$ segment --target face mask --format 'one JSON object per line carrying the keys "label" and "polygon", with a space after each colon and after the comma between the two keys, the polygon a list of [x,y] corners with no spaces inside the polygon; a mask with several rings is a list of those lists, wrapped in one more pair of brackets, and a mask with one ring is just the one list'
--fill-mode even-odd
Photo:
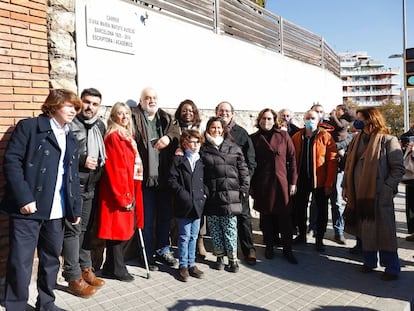
{"label": "face mask", "polygon": [[355,120],[353,124],[354,128],[358,130],[363,130],[365,126],[364,122],[359,120]]}
{"label": "face mask", "polygon": [[305,120],[305,125],[306,129],[313,131],[315,131],[317,128],[318,122],[315,120]]}

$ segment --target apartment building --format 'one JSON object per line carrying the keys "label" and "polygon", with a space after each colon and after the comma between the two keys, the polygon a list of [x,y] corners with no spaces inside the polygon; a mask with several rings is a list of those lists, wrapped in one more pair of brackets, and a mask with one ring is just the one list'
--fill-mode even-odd
{"label": "apartment building", "polygon": [[400,71],[399,68],[386,68],[381,62],[374,60],[365,52],[358,52],[356,53],[339,53],[340,61],[340,75],[343,85],[343,102],[353,102],[360,106],[377,106],[382,105],[385,101],[392,100],[396,103],[399,103],[401,99],[400,94],[398,77]]}

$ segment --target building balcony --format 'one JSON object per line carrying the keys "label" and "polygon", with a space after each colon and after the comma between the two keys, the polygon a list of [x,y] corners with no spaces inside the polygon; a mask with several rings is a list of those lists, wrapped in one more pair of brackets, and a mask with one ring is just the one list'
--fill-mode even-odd
{"label": "building balcony", "polygon": [[343,97],[355,97],[374,96],[400,96],[400,91],[398,90],[389,89],[387,90],[362,90],[348,91],[344,91],[343,93]]}
{"label": "building balcony", "polygon": [[400,71],[399,68],[382,68],[368,69],[348,70],[349,69],[342,70],[345,68],[341,68],[341,70],[340,74],[341,78],[347,77],[360,76],[364,76],[381,75],[386,74],[395,75],[399,75]]}
{"label": "building balcony", "polygon": [[381,79],[379,80],[360,80],[352,81],[344,80],[343,82],[343,86],[361,86],[380,85],[387,85],[394,86],[399,85],[399,82],[392,79]]}

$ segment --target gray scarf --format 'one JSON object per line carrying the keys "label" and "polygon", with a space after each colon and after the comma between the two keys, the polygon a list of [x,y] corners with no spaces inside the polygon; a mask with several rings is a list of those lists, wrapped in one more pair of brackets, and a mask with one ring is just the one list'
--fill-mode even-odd
{"label": "gray scarf", "polygon": [[159,151],[152,146],[152,139],[158,136],[153,132],[152,128],[148,119],[148,114],[144,111],[145,123],[147,131],[147,139],[148,161],[148,177],[145,183],[145,187],[157,187],[159,184],[158,178],[159,176]]}
{"label": "gray scarf", "polygon": [[98,119],[97,114],[93,118],[89,119],[79,118],[84,124],[88,125],[87,127],[88,131],[87,136],[87,148],[88,156],[93,157],[98,159],[98,166],[104,166],[106,157],[104,143],[102,135],[96,123]]}

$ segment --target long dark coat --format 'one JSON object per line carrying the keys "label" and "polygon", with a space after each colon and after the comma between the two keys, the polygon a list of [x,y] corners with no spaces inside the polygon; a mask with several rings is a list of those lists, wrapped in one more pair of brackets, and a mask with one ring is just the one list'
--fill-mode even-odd
{"label": "long dark coat", "polygon": [[260,130],[252,134],[251,137],[255,150],[257,166],[251,181],[251,187],[250,194],[254,200],[254,204],[253,208],[261,213],[268,214],[278,214],[282,211],[286,210],[289,200],[289,185],[296,185],[297,179],[298,178],[295,157],[295,150],[291,139],[288,132],[277,129],[274,129],[269,143],[262,134]]}
{"label": "long dark coat", "polygon": [[[38,117],[19,121],[12,135],[5,153],[3,168],[7,182],[5,198],[2,203],[2,209],[14,217],[20,217],[28,219],[49,220],[55,188],[61,151],[50,124],[50,118],[43,114]],[[78,168],[78,142],[69,130],[67,136],[64,163],[66,170],[63,181],[65,193],[65,206],[66,218],[73,222],[76,216],[81,216],[81,201]],[[20,208],[29,203],[36,201],[37,212],[29,215],[20,214]]]}

